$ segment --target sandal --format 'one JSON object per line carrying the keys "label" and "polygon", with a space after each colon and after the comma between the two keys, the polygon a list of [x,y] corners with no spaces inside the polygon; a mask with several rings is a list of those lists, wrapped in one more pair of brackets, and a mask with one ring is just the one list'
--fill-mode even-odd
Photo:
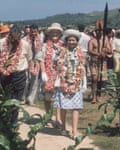
{"label": "sandal", "polygon": [[70,133],[69,136],[70,139],[74,140],[78,137],[72,134],[74,133]]}
{"label": "sandal", "polygon": [[75,140],[80,136],[83,134],[80,133],[76,135],[75,135],[72,133],[69,134],[70,139]]}

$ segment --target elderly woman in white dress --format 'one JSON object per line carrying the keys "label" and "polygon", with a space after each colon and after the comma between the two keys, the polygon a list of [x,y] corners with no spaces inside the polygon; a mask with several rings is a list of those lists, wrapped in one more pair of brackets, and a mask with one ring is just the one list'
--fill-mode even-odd
{"label": "elderly woman in white dress", "polygon": [[[46,114],[47,112],[48,114],[51,107],[51,102],[54,92],[55,89],[54,84],[56,77],[56,66],[60,51],[60,50],[64,43],[63,42],[61,39],[61,38],[63,31],[61,24],[60,24],[56,22],[54,23],[52,23],[50,27],[49,26],[46,32],[47,32],[47,39],[43,46],[41,51],[40,51],[36,57],[37,60],[40,61],[41,69],[42,86],[41,90],[42,89],[41,93],[40,98],[44,100]],[[58,109],[56,109],[56,126],[60,127],[60,110]],[[53,125],[53,120],[52,123]]]}
{"label": "elderly woman in white dress", "polygon": [[77,129],[78,127],[79,111],[81,109],[83,109],[83,90],[87,89],[86,88],[86,76],[84,64],[85,62],[84,56],[80,47],[78,44],[78,43],[80,36],[80,32],[77,30],[72,29],[68,29],[64,32],[65,42],[65,46],[61,51],[57,65],[58,65],[57,69],[58,73],[55,84],[56,88],[56,92],[55,96],[54,107],[62,109],[61,110],[61,115],[62,125],[62,129],[61,134],[64,135],[68,134],[68,132],[66,129],[66,114],[67,110],[72,110],[72,137],[75,139],[77,137],[78,133]]}

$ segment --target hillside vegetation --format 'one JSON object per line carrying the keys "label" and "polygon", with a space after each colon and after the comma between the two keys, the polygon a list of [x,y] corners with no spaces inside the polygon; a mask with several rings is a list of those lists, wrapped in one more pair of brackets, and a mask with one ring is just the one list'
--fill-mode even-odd
{"label": "hillside vegetation", "polygon": [[[62,24],[65,27],[69,25],[76,26],[79,24],[83,24],[87,26],[92,25],[94,25],[97,18],[98,19],[103,19],[104,17],[104,11],[97,11],[95,12],[85,13],[69,14],[71,13],[62,14],[58,14],[53,16],[49,16],[43,19],[31,20],[14,21],[13,22],[9,21],[5,22],[8,23],[16,23],[20,25],[22,27],[23,27],[28,24],[34,24],[32,23],[36,24],[41,27],[46,27],[50,25],[50,24],[54,22],[58,22]],[[120,9],[111,9],[113,10],[109,10],[108,15],[108,24],[107,26],[109,27],[116,28],[120,27]]]}

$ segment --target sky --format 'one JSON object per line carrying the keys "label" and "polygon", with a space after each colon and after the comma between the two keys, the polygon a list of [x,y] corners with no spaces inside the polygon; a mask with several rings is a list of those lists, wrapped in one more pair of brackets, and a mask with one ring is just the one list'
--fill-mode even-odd
{"label": "sky", "polygon": [[86,13],[94,11],[104,11],[105,5],[107,1],[108,3],[108,8],[110,9],[119,8],[120,6],[120,0],[1,0],[0,7],[0,21],[19,21],[35,19],[43,19],[49,16],[52,16],[57,14],[72,13],[72,14],[77,13]]}

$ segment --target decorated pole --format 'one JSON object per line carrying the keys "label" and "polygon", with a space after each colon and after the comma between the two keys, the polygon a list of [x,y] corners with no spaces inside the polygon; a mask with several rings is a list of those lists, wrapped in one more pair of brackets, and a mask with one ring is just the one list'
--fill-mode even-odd
{"label": "decorated pole", "polygon": [[[104,17],[103,24],[104,22],[103,27],[103,37],[102,48],[106,47],[105,46],[105,39],[107,26],[108,14],[108,4],[107,1],[105,6],[104,13]],[[102,77],[103,63],[103,57],[101,57],[100,64],[101,62],[100,75],[100,90],[99,88],[100,92],[100,96],[101,94],[102,81]]]}
{"label": "decorated pole", "polygon": [[108,3],[106,1],[106,4],[104,12],[104,19],[103,32],[103,48],[105,44],[105,36],[106,32],[105,34],[107,26],[108,14]]}

